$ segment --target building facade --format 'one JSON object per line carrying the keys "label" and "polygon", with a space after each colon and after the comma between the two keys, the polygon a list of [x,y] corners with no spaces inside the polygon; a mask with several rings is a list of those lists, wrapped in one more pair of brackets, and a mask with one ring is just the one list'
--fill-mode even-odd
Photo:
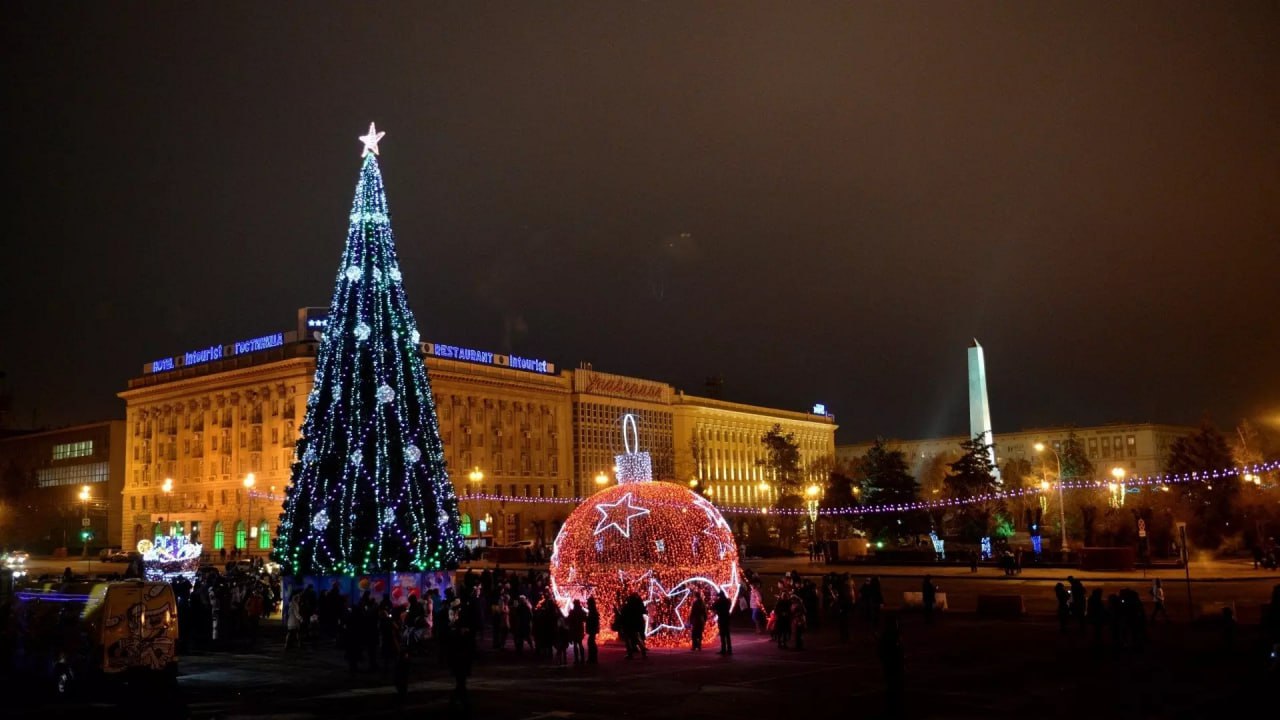
{"label": "building facade", "polygon": [[[1026,461],[1037,475],[1045,473],[1051,478],[1057,473],[1055,454],[1072,433],[1084,448],[1095,469],[1096,479],[1107,479],[1115,466],[1123,469],[1127,477],[1144,477],[1161,474],[1173,442],[1178,438],[1193,433],[1195,428],[1173,425],[1140,423],[1136,424],[1118,424],[1073,428],[1066,427],[1035,429],[995,434],[993,442],[997,464],[1002,468],[1010,461]],[[891,440],[886,444],[904,452],[913,475],[920,479],[930,464],[939,461],[950,462],[960,456],[959,444],[969,439],[962,436],[907,441]],[[850,467],[873,446],[873,440],[840,446],[836,450],[837,459],[844,467]],[[1047,449],[1038,453],[1034,446],[1042,442]]]}
{"label": "building facade", "polygon": [[[449,474],[461,502],[462,533],[472,543],[508,544],[519,541],[550,544],[572,504],[536,501],[583,497],[613,479],[614,456],[623,452],[621,417],[636,415],[641,447],[653,456],[655,479],[704,483],[712,499],[721,504],[763,503],[767,496],[755,489],[763,479],[761,436],[777,423],[797,436],[805,462],[834,456],[834,418],[686,396],[665,383],[597,372],[588,367],[558,371],[551,362],[424,342],[420,347],[430,377]],[[301,310],[297,329],[150,362],[119,396],[126,401],[124,485],[121,512],[125,546],[160,533],[197,533],[207,550],[262,554],[271,548],[314,375],[317,344],[314,334],[325,322],[312,310]]]}
{"label": "building facade", "polygon": [[49,553],[64,547],[71,556],[82,554],[87,545],[80,532],[85,529],[92,531],[87,543],[89,551],[121,545],[121,492],[124,486],[126,445],[124,420],[112,420],[53,430],[16,434],[0,440],[0,485],[5,506],[0,517],[0,544],[39,553]]}

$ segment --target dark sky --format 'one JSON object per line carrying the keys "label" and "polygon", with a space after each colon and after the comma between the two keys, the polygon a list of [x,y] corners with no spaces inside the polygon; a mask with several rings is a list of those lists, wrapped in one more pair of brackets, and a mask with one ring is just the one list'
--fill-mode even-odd
{"label": "dark sky", "polygon": [[1280,420],[1280,4],[1266,3],[745,3],[466,3],[5,3],[0,12],[4,67],[5,234],[0,263],[0,361],[20,419],[50,425],[124,415],[115,393],[151,359],[289,328],[300,305],[328,305],[369,120],[387,132],[381,160],[407,288],[425,338],[663,380],[697,393],[709,374],[725,377],[725,398],[801,410],[826,401],[849,441],[876,435],[915,437],[967,431],[965,347],[974,335],[985,345],[995,429],[1124,420],[1193,423],[1207,412],[1224,428],[1246,415]]}

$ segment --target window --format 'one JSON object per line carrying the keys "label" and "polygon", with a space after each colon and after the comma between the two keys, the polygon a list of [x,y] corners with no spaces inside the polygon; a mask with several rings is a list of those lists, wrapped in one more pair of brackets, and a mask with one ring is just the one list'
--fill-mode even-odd
{"label": "window", "polygon": [[524,484],[524,497],[531,497],[532,493],[530,484]]}
{"label": "window", "polygon": [[89,456],[93,454],[93,440],[79,442],[59,444],[53,446],[53,460],[61,460],[73,458]]}
{"label": "window", "polygon": [[221,521],[217,521],[214,527],[213,546],[214,550],[222,550],[225,546],[224,526]]}
{"label": "window", "polygon": [[272,428],[271,433],[271,442],[274,444],[278,444],[279,440],[279,428]]}
{"label": "window", "polygon": [[472,522],[469,514],[462,514],[460,517],[460,531],[464,536],[472,534]]}
{"label": "window", "polygon": [[270,540],[270,529],[267,520],[262,520],[259,526],[258,533],[258,549],[270,549],[271,545]]}
{"label": "window", "polygon": [[227,505],[227,492],[224,488],[220,492],[220,504],[223,506]]}
{"label": "window", "polygon": [[137,496],[130,496],[130,510],[135,512],[137,503]]}
{"label": "window", "polygon": [[146,511],[148,507],[148,496],[144,495],[142,498],[142,510]]}
{"label": "window", "polygon": [[509,487],[509,493],[508,493],[510,497],[516,497],[517,490],[517,486],[514,484],[510,484]]}
{"label": "window", "polygon": [[61,466],[41,469],[37,470],[37,486],[41,488],[70,485],[75,485],[106,482],[109,476],[109,466],[107,462],[77,465]]}
{"label": "window", "polygon": [[1127,452],[1128,457],[1136,457],[1136,438],[1132,435],[1126,436]]}
{"label": "window", "polygon": [[245,525],[243,521],[237,521],[235,532],[235,548],[239,550],[245,550],[247,547],[247,534]]}
{"label": "window", "polygon": [[558,485],[551,485],[551,498],[555,498],[559,497],[558,490]]}

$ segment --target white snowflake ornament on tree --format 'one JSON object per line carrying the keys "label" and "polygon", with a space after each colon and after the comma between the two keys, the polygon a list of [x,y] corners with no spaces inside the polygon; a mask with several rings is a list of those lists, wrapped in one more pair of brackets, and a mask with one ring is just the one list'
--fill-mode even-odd
{"label": "white snowflake ornament on tree", "polygon": [[421,450],[414,444],[409,444],[405,449],[404,454],[407,461],[412,464],[418,462],[421,456]]}
{"label": "white snowflake ornament on tree", "polygon": [[326,510],[322,509],[312,517],[312,525],[315,530],[323,532],[327,527],[329,523],[329,518]]}
{"label": "white snowflake ornament on tree", "polygon": [[352,282],[358,282],[361,278],[363,273],[360,267],[356,265],[349,265],[345,271],[345,275],[348,280]]}
{"label": "white snowflake ornament on tree", "polygon": [[389,527],[394,526],[396,518],[395,508],[389,507],[384,509],[382,519],[383,524]]}
{"label": "white snowflake ornament on tree", "polygon": [[351,463],[356,466],[360,466],[362,462],[363,456],[361,451],[357,449],[351,453],[350,458]]}
{"label": "white snowflake ornament on tree", "polygon": [[382,403],[391,403],[394,399],[396,395],[395,391],[388,385],[384,383],[377,388],[376,395],[377,400]]}
{"label": "white snowflake ornament on tree", "polygon": [[365,341],[369,337],[371,330],[369,326],[364,322],[360,322],[355,327],[353,331],[354,336],[356,337],[358,341]]}

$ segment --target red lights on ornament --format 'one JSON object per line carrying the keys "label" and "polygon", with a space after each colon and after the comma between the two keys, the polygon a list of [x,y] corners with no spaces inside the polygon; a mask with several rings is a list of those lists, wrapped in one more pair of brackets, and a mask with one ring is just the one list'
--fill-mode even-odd
{"label": "red lights on ornament", "polygon": [[[562,608],[568,608],[576,598],[584,603],[594,595],[601,615],[601,639],[614,639],[618,634],[610,629],[615,613],[631,593],[637,593],[647,608],[646,643],[652,647],[672,647],[689,643],[689,617],[695,597],[701,594],[709,608],[720,591],[735,602],[739,587],[737,548],[730,527],[711,502],[680,485],[627,476],[626,467],[646,468],[648,463],[619,455],[619,484],[605,489],[587,499],[569,515],[555,541],[551,564],[551,587]],[[709,642],[717,632],[712,619],[704,631]],[[627,456],[648,455],[634,451],[628,438]]]}

